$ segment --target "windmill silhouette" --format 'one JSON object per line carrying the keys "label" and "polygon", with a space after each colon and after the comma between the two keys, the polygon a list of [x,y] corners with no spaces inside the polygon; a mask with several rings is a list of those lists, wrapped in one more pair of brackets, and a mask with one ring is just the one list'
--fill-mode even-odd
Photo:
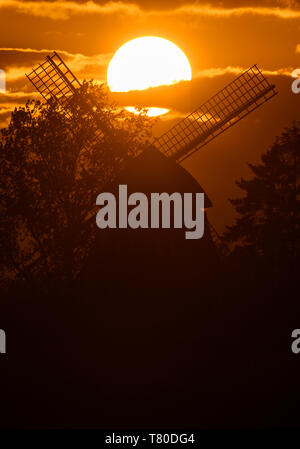
{"label": "windmill silhouette", "polygon": [[[155,192],[161,192],[166,191],[199,192],[203,190],[190,174],[179,164],[185,159],[255,110],[277,94],[275,86],[270,84],[257,65],[253,65],[209,99],[198,108],[159,137],[154,140],[152,149],[145,151],[134,160],[126,172],[120,177],[119,184],[124,183],[132,186],[132,191]],[[59,55],[55,51],[26,76],[46,101],[52,101],[61,106],[68,117],[73,118],[69,104],[70,99],[79,94],[81,84]],[[225,249],[217,232],[205,216],[205,238],[201,239],[200,245],[196,252],[194,259],[189,256],[190,248],[186,250],[181,249],[187,258],[191,260],[189,271],[195,266],[195,260],[198,256],[200,251],[205,254],[205,266],[215,266],[218,258],[222,257]],[[109,248],[104,260],[108,259],[115,244],[115,251],[128,253],[129,248],[140,248],[140,252],[151,251],[140,242],[132,241],[126,233],[126,238],[122,237],[113,241],[109,238]],[[88,144],[96,143],[98,137],[106,133],[102,123],[96,123],[97,130]],[[164,238],[157,241],[146,238],[152,250],[156,245],[161,249],[162,241],[169,240]],[[170,253],[174,250],[174,240],[171,239],[164,250]],[[93,261],[90,265],[98,266],[97,255],[93,254]],[[212,206],[210,199],[206,196],[205,204],[207,208]],[[93,110],[87,105],[85,111],[93,116]],[[134,252],[132,259],[143,257],[140,253]],[[156,261],[161,259],[160,253],[154,256]],[[172,259],[178,260],[178,254],[173,254]],[[172,267],[171,273],[173,277],[176,263]],[[195,279],[199,271],[195,270]],[[121,246],[126,240],[126,247]],[[165,259],[161,266],[165,266]]]}

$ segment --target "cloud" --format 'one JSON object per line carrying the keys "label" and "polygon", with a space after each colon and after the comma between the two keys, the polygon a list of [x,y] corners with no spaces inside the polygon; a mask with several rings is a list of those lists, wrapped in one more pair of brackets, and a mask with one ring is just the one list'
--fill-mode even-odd
{"label": "cloud", "polygon": [[140,13],[140,9],[137,5],[128,3],[109,1],[103,4],[98,4],[91,0],[83,3],[78,3],[74,1],[68,1],[64,0],[56,1],[32,1],[10,0],[1,0],[0,7],[2,9],[11,9],[19,13],[42,17],[46,17],[55,20],[65,20],[73,15],[84,14],[101,14],[103,15],[121,13],[133,14],[135,15]]}
{"label": "cloud", "polygon": [[[213,78],[218,76],[222,76],[226,74],[231,74],[238,75],[247,70],[248,68],[238,66],[232,67],[234,66],[226,66],[228,67],[223,67],[204,69],[197,72],[194,76],[194,78]],[[277,76],[281,75],[286,76],[291,76],[294,69],[291,67],[286,68],[281,68],[274,70],[261,70],[265,76]]]}
{"label": "cloud", "polygon": [[1,100],[1,108],[6,108],[10,107],[10,109],[12,105],[16,106],[18,105],[25,104],[27,100],[32,99],[40,99],[40,96],[38,92],[29,92],[31,93],[19,91],[17,92],[11,92],[7,91],[7,92],[1,94],[0,98]]}
{"label": "cloud", "polygon": [[[30,48],[10,48],[0,48],[0,53],[4,54],[5,66],[2,67],[5,69],[7,84],[23,78],[25,81],[25,74],[31,72],[32,67],[43,61],[43,60],[48,54],[52,54],[52,50],[46,49],[39,50]],[[57,50],[57,53],[62,57],[69,67],[78,77],[87,79],[94,78],[99,79],[99,76],[103,75],[103,72],[106,68],[112,56],[112,53],[100,54],[89,56],[79,53],[74,53],[74,54],[64,50]]]}
{"label": "cloud", "polygon": [[297,44],[296,49],[296,53],[300,53],[300,44]]}
{"label": "cloud", "polygon": [[273,16],[277,18],[284,19],[295,19],[300,18],[300,11],[295,9],[289,8],[271,7],[255,6],[237,7],[231,8],[217,7],[213,7],[209,5],[192,4],[188,4],[177,8],[172,12],[175,14],[183,14],[200,15],[218,17],[226,18],[227,17],[247,15],[266,16]]}
{"label": "cloud", "polygon": [[281,19],[295,19],[300,18],[300,10],[293,8],[294,2],[283,3],[284,7],[272,6],[253,6],[231,7],[215,6],[208,4],[192,3],[166,9],[142,9],[138,4],[119,1],[109,1],[105,3],[97,3],[92,0],[80,3],[73,1],[62,0],[56,1],[32,1],[10,0],[1,0],[0,9],[9,9],[19,13],[40,17],[44,17],[55,20],[66,20],[75,15],[93,15],[126,14],[134,16],[160,15],[194,15],[218,17],[224,18],[228,17],[245,15],[268,16],[272,16]]}

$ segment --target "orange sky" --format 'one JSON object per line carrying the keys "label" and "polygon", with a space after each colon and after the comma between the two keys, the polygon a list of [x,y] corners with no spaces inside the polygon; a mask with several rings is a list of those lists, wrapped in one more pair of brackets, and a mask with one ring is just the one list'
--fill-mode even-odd
{"label": "orange sky", "polygon": [[36,1],[0,0],[0,69],[6,70],[7,82],[7,93],[0,95],[0,127],[5,125],[14,106],[23,104],[27,98],[37,96],[24,74],[53,50],[57,50],[79,78],[105,81],[107,66],[114,52],[128,40],[145,35],[153,35],[169,39],[181,48],[189,59],[192,68],[193,80],[174,86],[165,86],[134,94],[116,94],[117,101],[125,105],[137,103],[170,108],[171,113],[163,117],[155,132],[159,133],[194,109],[243,70],[256,63],[279,89],[279,95],[184,162],[184,166],[197,178],[215,204],[208,216],[221,232],[224,225],[232,220],[234,214],[227,198],[240,194],[233,181],[250,174],[245,162],[257,162],[260,155],[281,131],[295,119],[300,119],[300,95],[292,94],[290,73],[296,68],[300,68],[300,1],[253,0],[237,1],[145,1]]}

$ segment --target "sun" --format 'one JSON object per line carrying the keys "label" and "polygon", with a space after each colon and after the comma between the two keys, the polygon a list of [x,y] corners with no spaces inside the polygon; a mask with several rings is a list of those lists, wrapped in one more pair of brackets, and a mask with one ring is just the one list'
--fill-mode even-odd
{"label": "sun", "polygon": [[126,92],[136,90],[143,90],[147,88],[173,84],[183,80],[191,80],[192,74],[190,65],[186,56],[180,48],[170,41],[163,38],[152,36],[147,36],[134,39],[126,43],[117,50],[109,64],[107,74],[107,80],[110,90],[114,92]]}

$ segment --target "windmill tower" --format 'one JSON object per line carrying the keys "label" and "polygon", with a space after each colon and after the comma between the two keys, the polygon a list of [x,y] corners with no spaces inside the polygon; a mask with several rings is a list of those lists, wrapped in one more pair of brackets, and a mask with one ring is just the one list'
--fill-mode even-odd
{"label": "windmill tower", "polygon": [[[185,159],[238,122],[277,94],[275,86],[270,83],[255,64],[236,78],[185,118],[155,140],[153,148],[143,153],[136,158],[121,177],[118,184],[128,184],[129,190],[147,192],[199,192],[204,191],[190,174],[179,164]],[[125,254],[126,260],[121,260],[120,267],[128,265],[128,253],[132,252],[130,260],[139,260],[134,269],[142,269],[137,278],[148,268],[161,262],[159,271],[166,275],[166,265],[172,263],[169,272],[170,277],[182,276],[182,265],[178,264],[179,260],[184,261],[189,277],[193,270],[195,281],[199,275],[199,258],[203,261],[201,270],[211,271],[217,262],[217,251],[222,258],[223,246],[216,231],[206,217],[205,236],[194,247],[194,258],[190,255],[191,248],[189,243],[181,237],[169,237],[172,233],[156,238],[157,234],[148,231],[147,238],[140,236],[136,229],[131,236],[128,229],[125,235],[118,231],[118,237],[111,239],[111,233],[107,232],[107,253],[95,250],[88,271],[91,277],[92,266],[97,267],[94,278],[99,271],[100,259],[105,261],[105,266],[109,266],[107,273],[114,267],[119,254]],[[47,102],[51,100],[59,104],[71,118],[68,103],[69,99],[77,94],[81,84],[58,54],[55,52],[26,76]],[[207,195],[205,201],[206,209],[212,205]],[[112,253],[114,257],[111,266],[107,263]],[[148,266],[144,267],[142,261],[148,258]],[[96,132],[105,134],[105,130],[100,127]],[[148,255],[154,251],[154,257],[149,261]],[[162,252],[168,253],[167,259],[162,257]]]}

